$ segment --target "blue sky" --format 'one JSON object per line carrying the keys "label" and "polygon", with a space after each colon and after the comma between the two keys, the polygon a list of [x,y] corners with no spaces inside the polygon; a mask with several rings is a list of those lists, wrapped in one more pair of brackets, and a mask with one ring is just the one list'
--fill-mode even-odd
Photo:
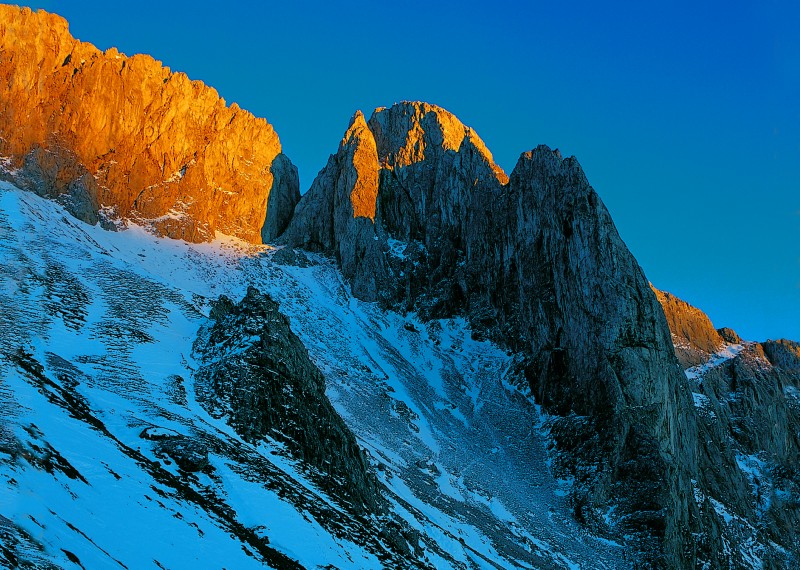
{"label": "blue sky", "polygon": [[671,291],[707,312],[716,326],[729,326],[752,340],[785,337],[800,340],[800,33],[800,2],[766,0],[758,3],[688,2],[493,2],[384,3],[356,2],[228,3],[193,1],[119,3],[87,1],[28,3],[66,16],[73,35],[103,49],[113,46],[128,54],[147,52],[174,69],[214,86],[225,99],[268,119],[276,128],[286,152],[299,168],[303,192],[336,147],[355,109],[366,112],[405,99],[428,101],[447,108],[478,132],[508,173],[521,153],[543,143],[576,157],[612,214],[622,236],[655,286]]}

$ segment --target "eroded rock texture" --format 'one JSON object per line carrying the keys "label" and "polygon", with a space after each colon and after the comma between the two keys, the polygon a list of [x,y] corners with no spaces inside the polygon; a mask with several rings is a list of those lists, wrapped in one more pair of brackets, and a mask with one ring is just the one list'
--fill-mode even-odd
{"label": "eroded rock texture", "polygon": [[[269,123],[220,98],[215,90],[180,73],[174,73],[148,55],[123,56],[113,48],[103,52],[70,36],[66,20],[53,14],[12,6],[0,6],[0,155],[5,161],[0,171],[19,186],[62,201],[73,215],[90,223],[98,222],[100,210],[107,217],[129,218],[153,228],[158,234],[197,242],[212,239],[217,231],[257,243],[275,236],[284,228],[299,196],[296,171],[281,153],[279,138]],[[268,205],[279,204],[267,215]]]}
{"label": "eroded rock texture", "polygon": [[558,452],[556,470],[575,479],[572,495],[576,516],[592,527],[604,527],[603,514],[613,507],[613,532],[628,539],[641,563],[686,568],[694,562],[694,540],[691,531],[697,524],[690,473],[696,471],[696,421],[686,382],[677,364],[664,315],[639,266],[620,239],[605,207],[588,183],[577,161],[542,146],[522,155],[509,179],[499,168],[478,136],[447,111],[427,104],[404,102],[387,109],[377,109],[366,124],[358,113],[339,147],[301,202],[284,238],[287,244],[334,254],[357,296],[431,317],[467,315],[476,333],[488,336],[525,355],[527,378],[536,399],[552,416],[549,426]]}
{"label": "eroded rock texture", "polygon": [[780,339],[775,341],[769,340],[762,344],[763,350],[773,366],[783,369],[787,371],[800,372],[800,343],[785,339]]}

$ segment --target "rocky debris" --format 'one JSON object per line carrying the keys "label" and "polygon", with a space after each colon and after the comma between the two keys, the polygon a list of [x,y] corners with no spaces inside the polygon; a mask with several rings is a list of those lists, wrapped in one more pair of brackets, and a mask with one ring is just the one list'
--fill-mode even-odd
{"label": "rocky debris", "polygon": [[140,433],[139,437],[150,441],[161,441],[171,439],[179,439],[183,437],[180,433],[170,429],[152,426],[144,429]]}
{"label": "rocky debris", "polygon": [[209,466],[208,448],[201,442],[170,429],[151,426],[142,430],[139,436],[143,439],[155,442],[156,454],[161,457],[169,458],[175,461],[179,468],[187,472],[195,472],[202,471]]}
{"label": "rocky debris", "polygon": [[0,176],[24,187],[61,201],[75,217],[96,224],[100,207],[113,208],[118,216],[149,226],[158,234],[197,242],[212,239],[217,231],[257,243],[280,234],[299,196],[296,170],[282,153],[278,137],[269,123],[221,99],[215,90],[180,73],[173,73],[148,55],[125,56],[113,48],[103,52],[70,36],[67,22],[57,15],[3,4],[0,8],[0,105],[0,156],[10,159]]}
{"label": "rocky debris", "polygon": [[[355,116],[339,148],[299,204],[284,238],[288,244],[334,255],[357,297],[419,312],[423,318],[466,315],[477,335],[487,336],[525,355],[525,373],[536,399],[551,416],[550,429],[557,451],[556,470],[576,480],[571,495],[576,517],[595,529],[605,527],[602,513],[615,505],[614,530],[628,537],[643,565],[690,567],[694,545],[691,531],[696,514],[690,474],[696,472],[695,443],[696,419],[685,380],[675,360],[669,330],[662,311],[639,266],[624,245],[600,199],[588,183],[577,161],[542,146],[522,155],[509,180],[494,162],[478,136],[447,112],[431,105],[405,102],[386,109],[377,109],[365,126],[361,114]],[[375,195],[374,213],[362,201]]]}
{"label": "rocky debris", "polygon": [[207,447],[201,443],[185,437],[179,437],[177,438],[166,438],[158,441],[157,446],[157,453],[163,456],[167,456],[174,460],[180,469],[187,472],[195,472],[202,471],[208,467],[209,463]]}
{"label": "rocky debris", "polygon": [[761,344],[764,352],[773,366],[783,369],[787,371],[800,372],[800,343],[785,339],[781,339],[775,341],[769,340]]}
{"label": "rocky debris", "polygon": [[212,310],[212,322],[201,331],[194,345],[195,358],[202,364],[195,373],[195,388],[198,401],[215,418],[227,417],[230,424],[249,443],[268,437],[284,444],[291,456],[312,468],[311,476],[345,508],[357,513],[382,513],[385,508],[379,485],[353,435],[331,405],[324,392],[324,377],[309,358],[307,350],[290,329],[288,320],[279,312],[277,303],[251,286],[243,300],[237,304],[222,296]]}
{"label": "rocky debris", "polygon": [[[664,311],[673,339],[676,355],[682,367],[687,368],[702,364],[708,361],[712,354],[721,349],[726,341],[714,327],[706,314],[702,311],[669,293],[661,291],[653,287],[656,296]],[[734,331],[729,332],[735,335]]]}

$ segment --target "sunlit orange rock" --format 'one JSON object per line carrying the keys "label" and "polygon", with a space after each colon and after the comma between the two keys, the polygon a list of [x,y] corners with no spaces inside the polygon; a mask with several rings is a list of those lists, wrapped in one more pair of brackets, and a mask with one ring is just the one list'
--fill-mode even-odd
{"label": "sunlit orange rock", "polygon": [[[281,232],[265,225],[267,206],[273,187],[286,194],[283,210],[291,211],[298,198],[296,169],[284,159],[279,169],[271,168],[282,147],[272,125],[231,103],[229,107],[214,89],[171,70],[147,55],[125,56],[113,48],[103,52],[70,36],[66,20],[53,14],[12,6],[0,6],[0,154],[5,158],[5,177],[23,186],[64,202],[72,213],[91,223],[98,220],[97,209],[153,227],[158,234],[193,241],[211,240],[217,231],[257,243]],[[273,216],[269,223],[285,227],[287,220]]]}
{"label": "sunlit orange rock", "polygon": [[683,367],[687,368],[707,362],[713,354],[724,346],[724,340],[713,326],[709,318],[704,312],[673,295],[668,292],[661,291],[650,285],[663,309],[671,332],[677,358]]}

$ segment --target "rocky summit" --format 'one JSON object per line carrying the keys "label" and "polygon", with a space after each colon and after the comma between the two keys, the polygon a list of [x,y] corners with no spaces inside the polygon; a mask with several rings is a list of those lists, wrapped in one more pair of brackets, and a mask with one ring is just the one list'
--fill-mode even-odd
{"label": "rocky summit", "polygon": [[702,311],[649,283],[576,159],[542,145],[521,154],[509,176],[498,166],[477,133],[446,110],[424,102],[403,102],[352,117],[337,148],[301,199],[297,173],[269,123],[222,101],[211,89],[144,56],[127,57],[74,40],[59,16],[0,5],[0,101],[0,364],[0,564],[14,568],[452,568],[635,569],[794,568],[800,563],[800,345],[787,339],[750,342],[728,328],[716,329]]}

